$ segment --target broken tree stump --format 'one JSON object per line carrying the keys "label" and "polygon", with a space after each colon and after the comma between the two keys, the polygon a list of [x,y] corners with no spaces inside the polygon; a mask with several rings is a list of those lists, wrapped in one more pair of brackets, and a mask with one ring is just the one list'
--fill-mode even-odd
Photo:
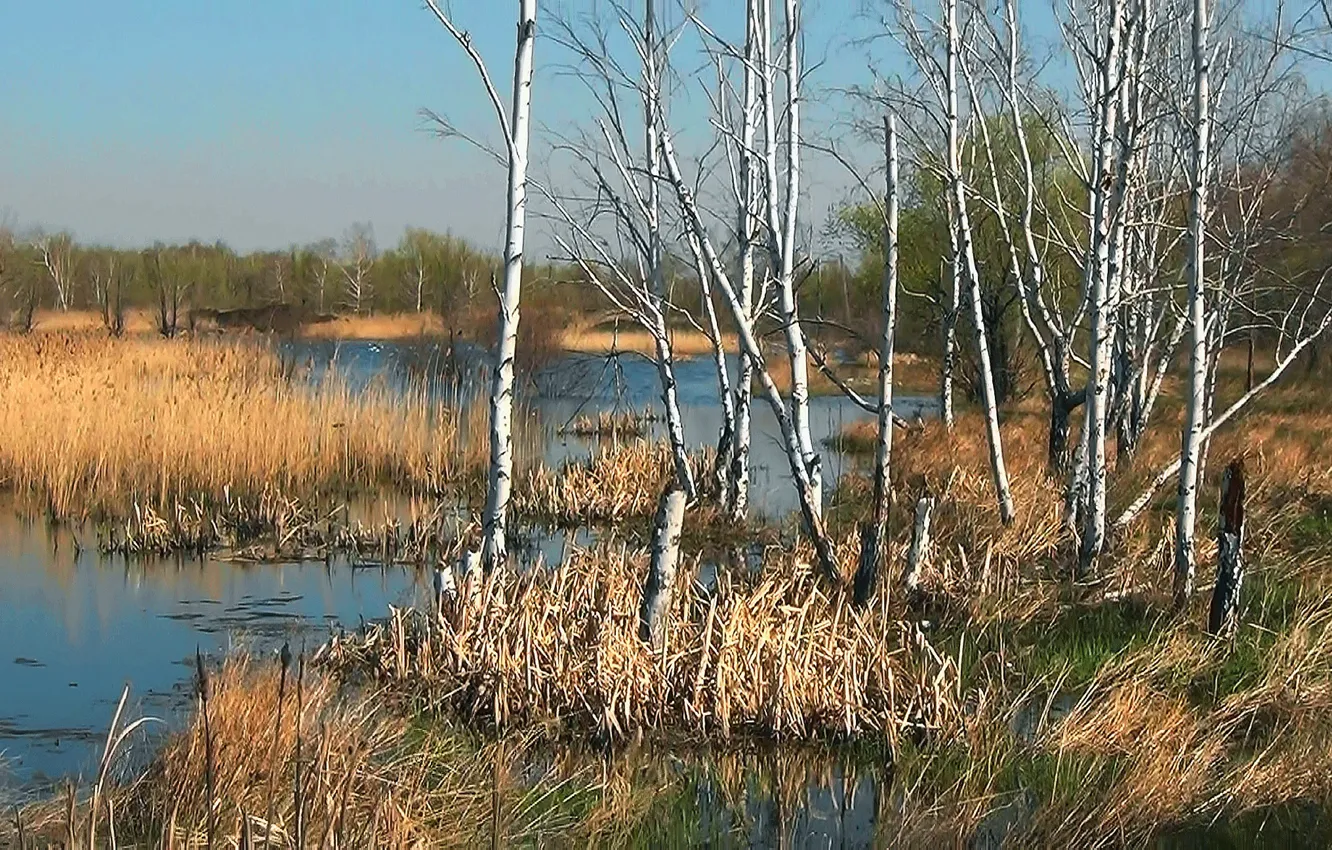
{"label": "broken tree stump", "polygon": [[922,573],[929,560],[932,546],[931,537],[931,528],[932,514],[936,504],[935,498],[926,493],[919,498],[916,505],[911,544],[909,548],[904,583],[909,594],[918,591]]}
{"label": "broken tree stump", "polygon": [[662,495],[657,510],[649,571],[644,585],[640,614],[639,638],[659,651],[664,645],[665,629],[679,556],[679,549],[686,505],[686,493],[673,483]]}
{"label": "broken tree stump", "polygon": [[1243,561],[1242,548],[1245,513],[1245,470],[1243,458],[1235,458],[1226,469],[1223,478],[1218,533],[1218,551],[1217,572],[1211,601],[1208,624],[1209,633],[1220,636],[1234,631],[1238,615],[1239,600],[1243,579]]}

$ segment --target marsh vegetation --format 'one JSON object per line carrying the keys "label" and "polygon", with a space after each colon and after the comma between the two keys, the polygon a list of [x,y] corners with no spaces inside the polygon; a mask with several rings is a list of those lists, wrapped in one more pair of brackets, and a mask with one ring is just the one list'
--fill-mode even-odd
{"label": "marsh vegetation", "polygon": [[[200,243],[129,251],[82,246],[66,234],[0,235],[0,288],[12,332],[0,337],[0,479],[19,514],[45,527],[59,595],[75,596],[88,542],[129,587],[173,571],[292,577],[379,574],[376,610],[338,613],[314,642],[308,617],[248,648],[196,646],[168,728],[136,752],[150,722],[120,700],[92,772],[15,810],[0,839],[21,845],[360,846],[804,843],[1095,846],[1327,840],[1332,817],[1332,466],[1326,337],[1332,322],[1330,122],[1310,82],[1330,55],[1322,12],[1128,0],[1061,6],[1049,34],[1035,36],[1014,2],[868,3],[861,13],[896,50],[900,73],[851,90],[849,127],[819,127],[801,2],[747,0],[722,27],[649,0],[551,20],[563,75],[593,92],[592,114],[534,158],[536,0],[519,1],[511,101],[450,6],[425,5],[476,71],[497,118],[508,213],[502,254],[415,229],[381,253],[367,224],[337,242],[247,256]],[[859,255],[854,267],[822,255],[810,230],[806,157],[815,153],[854,176],[856,187],[824,229]],[[557,256],[539,263],[527,244],[528,205],[537,206]],[[709,93],[691,113],[674,83],[690,67]],[[485,138],[426,111],[442,137]]]}

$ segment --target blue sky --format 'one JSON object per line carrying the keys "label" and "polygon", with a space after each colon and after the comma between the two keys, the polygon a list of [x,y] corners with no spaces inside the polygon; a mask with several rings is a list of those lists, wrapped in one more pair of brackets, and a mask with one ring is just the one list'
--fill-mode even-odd
{"label": "blue sky", "polygon": [[[418,0],[145,0],[38,2],[7,0],[0,34],[0,213],[20,225],[70,229],[82,240],[134,245],[156,240],[221,239],[240,249],[283,246],[341,234],[352,221],[371,220],[382,245],[394,242],[407,224],[454,232],[491,248],[500,245],[504,174],[458,141],[441,141],[422,130],[421,106],[445,112],[461,126],[494,137],[492,116],[468,60]],[[807,0],[808,55],[827,60],[813,82],[830,87],[866,79],[864,51],[846,46],[867,27],[855,14],[860,0]],[[511,75],[516,0],[453,0],[456,21],[471,31],[503,89]],[[560,57],[550,41],[539,41],[536,117],[541,124],[566,128],[587,112],[574,84],[551,73]],[[847,183],[834,169],[812,164],[810,218],[819,220]],[[709,21],[742,15],[735,0],[711,0]],[[590,4],[596,0],[545,0],[542,15]],[[805,114],[810,122],[822,121],[817,104]]]}

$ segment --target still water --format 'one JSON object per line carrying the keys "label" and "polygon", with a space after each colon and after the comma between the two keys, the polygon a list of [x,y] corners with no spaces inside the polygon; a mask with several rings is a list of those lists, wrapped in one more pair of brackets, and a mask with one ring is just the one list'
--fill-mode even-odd
{"label": "still water", "polygon": [[[428,598],[430,579],[412,569],[333,563],[242,564],[209,559],[127,559],[98,555],[93,532],[24,519],[15,507],[0,505],[0,806],[40,792],[67,777],[86,776],[94,769],[98,750],[124,684],[131,684],[129,716],[152,715],[177,724],[191,706],[192,667],[195,648],[214,657],[241,646],[259,654],[275,652],[282,643],[318,645],[331,630],[383,615],[389,605],[413,605]],[[539,418],[544,460],[550,464],[588,454],[590,443],[561,435],[559,427],[580,413],[658,407],[656,369],[644,357],[626,356],[611,364],[596,357],[566,357],[527,378],[522,389],[528,414]],[[799,845],[866,846],[872,836],[878,793],[873,775],[825,764],[805,785],[804,804],[775,821],[766,814],[773,801],[756,792],[737,813],[706,803],[707,789],[701,786],[697,803],[706,821],[738,816],[751,825],[753,844],[766,847],[780,833]],[[331,368],[357,387],[380,381],[395,387],[422,380],[442,394],[470,398],[484,379],[484,369],[474,352],[368,343],[286,343],[281,353],[306,380],[317,380]],[[794,508],[776,421],[762,402],[755,404],[752,493],[755,511],[769,517],[784,517]],[[715,373],[708,359],[682,360],[677,374],[686,432],[695,448],[714,444],[721,422]],[[840,397],[815,399],[812,423],[819,441],[868,414]],[[830,485],[851,461],[827,451],[823,471]],[[904,416],[928,415],[928,401],[905,399],[896,406]],[[133,757],[144,759],[151,752],[152,737],[142,738]],[[558,560],[559,541],[550,541],[543,554],[548,564]]]}

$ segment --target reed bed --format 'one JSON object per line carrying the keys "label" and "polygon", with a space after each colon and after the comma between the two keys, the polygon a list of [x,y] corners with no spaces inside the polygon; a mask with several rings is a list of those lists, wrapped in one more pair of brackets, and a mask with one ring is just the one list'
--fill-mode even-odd
{"label": "reed bed", "polygon": [[321,650],[320,660],[335,670],[368,672],[379,686],[416,689],[429,707],[449,709],[498,727],[553,720],[616,741],[668,728],[696,736],[731,736],[744,732],[794,739],[873,732],[893,740],[910,728],[950,728],[958,714],[955,661],[935,651],[924,633],[890,616],[886,605],[857,612],[842,597],[826,595],[800,555],[771,566],[753,584],[727,578],[710,591],[697,588],[690,570],[680,571],[672,602],[672,619],[664,655],[652,654],[638,638],[638,604],[647,555],[603,547],[574,553],[559,570],[530,570],[523,574],[497,573],[447,617],[394,609],[387,621],[352,637],[335,639]]}
{"label": "reed bed", "polygon": [[[618,330],[598,326],[590,328],[584,325],[574,324],[564,329],[559,336],[560,347],[565,351],[601,355],[616,353],[633,353],[654,357],[656,353],[656,343],[654,337],[642,329],[631,327],[626,322],[626,327]],[[674,328],[669,331],[673,356],[681,359],[713,354],[713,345],[707,335],[689,328]],[[724,344],[729,351],[738,351],[738,338],[733,334],[724,334]]]}
{"label": "reed bed", "polygon": [[473,474],[484,462],[481,441],[462,444],[457,414],[431,398],[422,386],[402,391],[378,385],[356,393],[335,374],[313,384],[294,374],[271,349],[255,344],[179,340],[171,342],[55,334],[26,337],[0,336],[0,478],[12,489],[44,496],[55,516],[106,514],[123,517],[135,502],[168,509],[191,498],[256,495],[271,488],[301,499],[389,486],[408,492],[434,493]]}
{"label": "reed bed", "polygon": [[626,410],[603,410],[594,415],[583,415],[575,418],[561,431],[576,437],[606,439],[613,441],[638,439],[647,435],[649,427],[656,417],[648,408],[642,411]]}
{"label": "reed bed", "polygon": [[432,312],[415,313],[395,313],[368,315],[339,315],[330,320],[305,325],[300,330],[300,336],[312,339],[359,340],[388,341],[411,340],[426,337],[448,336],[450,329],[439,314]]}
{"label": "reed bed", "polygon": [[674,473],[673,458],[669,446],[644,439],[636,439],[624,443],[596,447],[586,459],[570,460],[556,470],[542,465],[532,470],[523,487],[515,492],[515,506],[519,513],[557,525],[612,523],[652,516],[662,489]]}
{"label": "reed bed", "polygon": [[[17,846],[20,824],[28,846],[129,846],[275,848],[332,847],[471,847],[484,835],[498,845],[537,843],[545,835],[572,832],[597,801],[600,777],[578,765],[558,775],[519,779],[537,738],[529,734],[489,743],[452,726],[412,723],[376,693],[349,694],[330,678],[303,670],[300,661],[282,667],[238,655],[211,673],[190,724],[169,736],[144,772],[102,786],[91,795],[70,787],[65,798],[32,805],[0,823],[0,841]],[[109,749],[108,766],[117,754]]]}

